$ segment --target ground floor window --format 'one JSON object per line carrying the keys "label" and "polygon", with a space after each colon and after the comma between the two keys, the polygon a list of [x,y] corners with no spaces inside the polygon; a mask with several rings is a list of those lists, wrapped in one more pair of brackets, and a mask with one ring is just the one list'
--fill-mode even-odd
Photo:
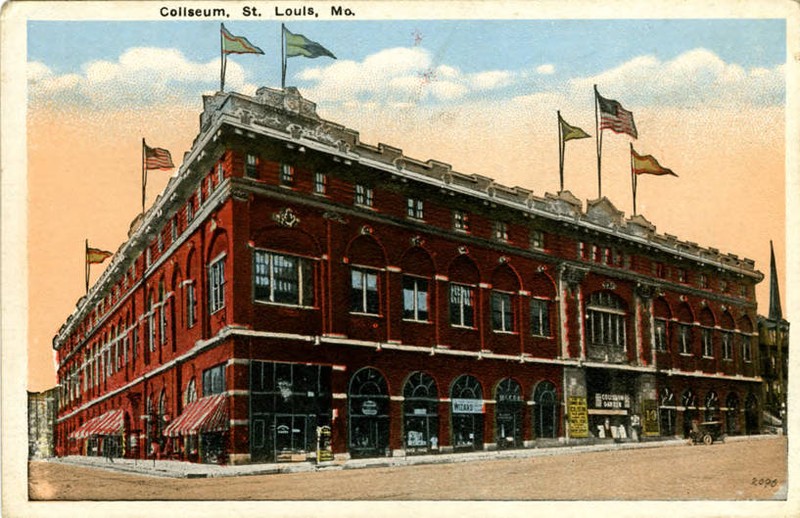
{"label": "ground floor window", "polygon": [[732,393],[727,396],[726,403],[727,410],[726,413],[726,433],[730,435],[737,435],[739,432],[738,416],[739,404],[739,399],[737,393]]}
{"label": "ground floor window", "polygon": [[752,393],[747,396],[745,403],[745,430],[746,434],[759,434],[759,417],[758,400]]}
{"label": "ground floor window", "polygon": [[453,446],[457,450],[470,450],[483,449],[483,434],[484,416],[482,388],[477,379],[469,375],[463,375],[456,379],[451,388],[451,410]]}
{"label": "ground floor window", "polygon": [[252,361],[251,366],[251,394],[250,451],[252,462],[305,460],[307,456],[316,450],[317,428],[331,425],[331,392],[330,387],[331,367],[322,366]]}
{"label": "ground floor window", "polygon": [[660,421],[661,435],[669,437],[675,435],[675,430],[676,414],[674,393],[668,388],[663,388],[661,394],[660,407]]}
{"label": "ground floor window", "polygon": [[681,405],[683,408],[683,427],[684,437],[686,438],[690,437],[690,433],[693,428],[693,421],[698,421],[698,417],[696,397],[692,390],[689,389],[684,392],[681,398]]}
{"label": "ground floor window", "polygon": [[558,430],[557,422],[558,406],[555,386],[549,382],[545,381],[539,383],[535,390],[533,399],[534,401],[534,434],[536,438],[556,438]]}
{"label": "ground floor window", "polygon": [[351,380],[348,394],[349,406],[349,450],[352,457],[371,457],[389,455],[389,397],[387,384],[383,376],[378,370],[371,368],[365,368],[358,371]]}
{"label": "ground floor window", "polygon": [[415,372],[408,379],[403,389],[404,441],[407,453],[415,453],[434,452],[438,451],[439,438],[438,433],[438,395],[436,383],[431,376],[423,372]]}
{"label": "ground floor window", "polygon": [[496,404],[495,411],[495,440],[498,448],[513,448],[522,446],[522,425],[524,404],[520,385],[514,379],[506,378],[498,384],[495,397]]}

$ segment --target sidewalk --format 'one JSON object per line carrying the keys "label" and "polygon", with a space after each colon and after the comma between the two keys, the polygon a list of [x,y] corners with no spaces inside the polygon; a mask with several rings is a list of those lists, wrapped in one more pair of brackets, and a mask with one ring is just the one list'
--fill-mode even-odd
{"label": "sidewalk", "polygon": [[[331,462],[318,465],[311,462],[252,464],[229,466],[202,464],[170,460],[144,460],[115,458],[113,462],[104,457],[71,456],[47,459],[47,462],[56,462],[121,472],[126,472],[159,477],[188,478],[205,478],[307,472],[329,470],[356,469],[372,467],[393,467],[413,465],[467,462],[482,460],[520,459],[589,452],[649,448],[688,446],[689,442],[684,439],[670,439],[664,440],[643,442],[609,443],[571,446],[565,445],[551,447],[427,455],[418,455],[403,457],[384,457]],[[726,441],[762,440],[781,437],[777,435],[731,436]]]}

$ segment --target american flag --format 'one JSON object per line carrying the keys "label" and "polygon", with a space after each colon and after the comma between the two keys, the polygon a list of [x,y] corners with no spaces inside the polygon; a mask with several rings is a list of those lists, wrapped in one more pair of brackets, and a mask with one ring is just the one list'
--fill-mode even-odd
{"label": "american flag", "polygon": [[144,144],[145,156],[145,168],[149,170],[152,169],[170,169],[174,168],[170,153],[168,150],[161,148],[152,148]]}
{"label": "american flag", "polygon": [[595,91],[600,114],[600,129],[610,129],[616,133],[624,133],[629,135],[635,139],[638,135],[633,118],[632,112],[624,109],[618,101],[605,98]]}

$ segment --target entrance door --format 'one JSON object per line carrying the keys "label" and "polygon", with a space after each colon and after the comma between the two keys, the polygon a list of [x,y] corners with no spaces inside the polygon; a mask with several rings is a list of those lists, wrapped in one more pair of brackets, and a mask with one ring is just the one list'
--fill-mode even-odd
{"label": "entrance door", "polygon": [[752,393],[747,396],[745,403],[745,416],[746,434],[750,435],[759,433],[758,402],[757,398]]}
{"label": "entrance door", "polygon": [[477,379],[469,375],[461,375],[453,384],[451,391],[451,406],[453,446],[457,450],[475,450],[483,448],[483,430],[484,422],[482,388]]}
{"label": "entrance door", "polygon": [[405,447],[408,454],[438,451],[438,396],[436,384],[433,378],[424,372],[414,372],[408,379],[403,389],[404,401],[403,405],[404,421],[404,437]]}
{"label": "entrance door", "polygon": [[557,438],[557,399],[555,386],[551,382],[543,381],[538,384],[534,393],[534,433],[536,438]]}
{"label": "entrance door", "polygon": [[371,457],[388,455],[389,443],[389,397],[386,381],[380,372],[372,368],[365,368],[358,371],[351,380],[348,397],[349,403],[349,448],[352,457]]}
{"label": "entrance door", "polygon": [[513,448],[522,446],[522,422],[523,406],[521,388],[519,384],[512,379],[508,378],[503,380],[498,384],[495,397],[496,401],[495,418],[495,439],[498,448]]}

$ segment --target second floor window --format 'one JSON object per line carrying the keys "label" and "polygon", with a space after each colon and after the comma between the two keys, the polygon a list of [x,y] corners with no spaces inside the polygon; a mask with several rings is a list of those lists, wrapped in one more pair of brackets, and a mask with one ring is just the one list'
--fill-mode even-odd
{"label": "second floor window", "polygon": [[662,352],[667,352],[667,324],[665,320],[657,319],[655,322],[654,330],[655,336],[655,346],[657,351]]}
{"label": "second floor window", "polygon": [[222,364],[203,371],[202,380],[203,397],[225,392],[226,387],[225,378],[225,365]]}
{"label": "second floor window", "polygon": [[306,306],[313,306],[313,267],[311,261],[299,257],[268,252],[261,250],[256,250],[254,254],[254,297],[256,301]]}
{"label": "second floor window", "polygon": [[424,210],[423,200],[414,198],[407,198],[407,217],[421,220],[424,219],[424,215],[423,208]]}
{"label": "second floor window", "polygon": [[355,189],[355,204],[366,207],[373,207],[373,189],[369,187],[362,184],[356,184]]}
{"label": "second floor window", "polygon": [[549,301],[540,299],[531,299],[531,333],[535,336],[550,336],[549,313]]}
{"label": "second floor window", "polygon": [[752,362],[751,338],[746,335],[741,335],[741,351],[742,359],[746,362]]}
{"label": "second floor window", "polygon": [[379,314],[378,273],[375,271],[358,268],[351,269],[351,311],[357,313],[370,314],[375,315]]}
{"label": "second floor window", "polygon": [[609,346],[624,349],[626,345],[626,313],[621,300],[616,295],[606,292],[596,292],[591,295],[587,305],[588,337],[592,345]]}
{"label": "second floor window", "polygon": [[426,322],[428,321],[428,282],[426,279],[408,276],[403,277],[403,318],[407,320]]}
{"label": "second floor window", "polygon": [[692,353],[691,348],[691,329],[689,325],[683,324],[679,324],[678,329],[679,353],[682,354],[689,355]]}
{"label": "second floor window", "polygon": [[722,342],[722,355],[724,360],[732,360],[732,340],[731,333],[723,332],[721,336]]}
{"label": "second floor window", "polygon": [[455,284],[450,284],[450,321],[451,325],[461,327],[474,327],[474,288],[470,286]]}
{"label": "second floor window", "polygon": [[454,230],[455,230],[467,233],[470,232],[470,220],[469,215],[467,212],[460,210],[453,210],[453,226]]}
{"label": "second floor window", "polygon": [[508,293],[493,291],[491,295],[492,327],[494,331],[505,332],[514,332],[514,325],[512,301],[512,296]]}
{"label": "second floor window", "polygon": [[294,169],[291,165],[287,164],[281,164],[280,171],[280,184],[284,186],[292,186],[294,182]]}
{"label": "second floor window", "polygon": [[713,344],[713,339],[712,330],[708,329],[703,329],[702,334],[703,356],[709,358],[714,357]]}
{"label": "second floor window", "polygon": [[224,287],[225,283],[224,264],[224,256],[209,264],[209,309],[212,314],[224,308]]}
{"label": "second floor window", "polygon": [[196,322],[196,290],[194,281],[189,281],[186,285],[185,298],[186,296],[186,324],[187,328],[193,327]]}

